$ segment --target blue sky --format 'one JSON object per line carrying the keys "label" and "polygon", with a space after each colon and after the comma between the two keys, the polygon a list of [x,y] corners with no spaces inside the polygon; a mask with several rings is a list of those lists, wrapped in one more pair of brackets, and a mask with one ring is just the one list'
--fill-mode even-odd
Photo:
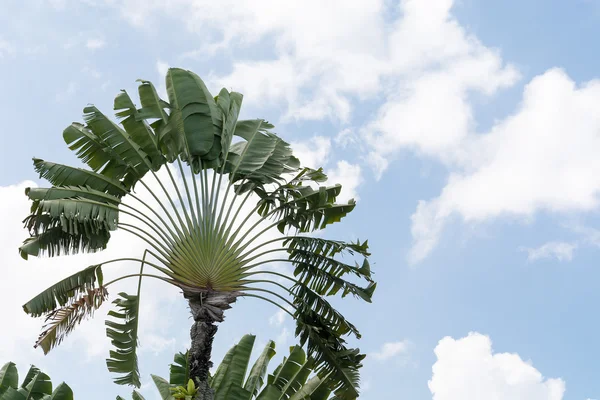
{"label": "blue sky", "polygon": [[[358,346],[369,355],[363,370],[363,399],[467,400],[484,399],[583,400],[600,398],[596,358],[600,351],[596,313],[600,298],[600,273],[596,265],[600,244],[599,218],[600,86],[596,37],[600,34],[600,3],[592,0],[551,1],[389,0],[251,2],[188,0],[88,0],[4,1],[0,13],[0,106],[4,109],[0,177],[0,203],[5,211],[0,218],[0,263],[3,275],[0,291],[6,329],[0,329],[0,363],[12,358],[23,368],[31,362],[49,371],[55,380],[67,380],[81,399],[105,399],[129,392],[112,384],[103,362],[109,345],[103,335],[103,314],[83,325],[60,347],[45,357],[31,348],[42,322],[25,317],[19,305],[53,281],[98,259],[98,255],[22,262],[15,250],[26,234],[20,223],[28,208],[22,189],[39,183],[31,165],[31,156],[77,164],[60,137],[64,127],[80,118],[82,107],[91,102],[108,113],[120,88],[135,94],[136,78],[150,79],[161,87],[168,66],[186,67],[200,74],[215,93],[222,86],[244,93],[244,115],[273,121],[279,134],[293,143],[305,164],[322,164],[359,204],[351,216],[327,231],[327,236],[347,240],[369,238],[379,286],[372,305],[349,301],[336,302],[364,334]],[[142,375],[166,375],[173,352],[185,349],[190,321],[184,304],[175,292],[147,287],[141,343]],[[215,342],[215,362],[243,333],[254,332],[260,343],[276,338],[280,357],[294,341],[292,321],[278,318],[274,308],[244,299],[229,311]],[[108,254],[122,254],[135,246],[124,240],[112,241]],[[142,388],[148,399],[156,398],[152,387]]]}

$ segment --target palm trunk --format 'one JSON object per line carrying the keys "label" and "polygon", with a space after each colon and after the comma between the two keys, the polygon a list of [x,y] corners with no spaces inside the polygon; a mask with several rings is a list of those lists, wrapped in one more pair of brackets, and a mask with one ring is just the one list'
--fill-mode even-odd
{"label": "palm trunk", "polygon": [[216,322],[223,322],[225,309],[231,308],[230,304],[234,302],[239,293],[235,292],[207,292],[190,294],[184,291],[184,295],[188,300],[190,308],[194,321],[190,332],[191,340],[191,346],[189,352],[190,378],[193,379],[198,390],[197,400],[214,400],[214,392],[209,385],[209,371],[213,364],[211,360],[212,346],[215,335],[218,329]]}

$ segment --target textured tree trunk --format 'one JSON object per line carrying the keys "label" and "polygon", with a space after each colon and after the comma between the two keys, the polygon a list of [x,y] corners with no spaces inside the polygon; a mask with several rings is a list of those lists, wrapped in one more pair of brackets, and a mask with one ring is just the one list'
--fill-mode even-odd
{"label": "textured tree trunk", "polygon": [[195,383],[198,390],[197,400],[214,400],[214,391],[210,388],[208,380],[210,368],[212,367],[211,357],[213,340],[218,328],[216,322],[222,322],[224,318],[224,310],[231,308],[230,304],[234,302],[239,293],[235,292],[228,292],[224,293],[218,292],[186,293],[184,290],[184,295],[188,300],[190,308],[194,321],[190,332],[191,340],[191,346],[189,351],[190,377]]}

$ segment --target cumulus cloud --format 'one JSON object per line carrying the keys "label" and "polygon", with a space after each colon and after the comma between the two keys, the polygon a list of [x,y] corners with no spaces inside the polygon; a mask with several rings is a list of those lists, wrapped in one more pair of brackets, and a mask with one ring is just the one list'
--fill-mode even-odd
{"label": "cumulus cloud", "polygon": [[552,241],[544,244],[536,248],[522,248],[523,251],[527,252],[528,256],[528,261],[533,262],[541,259],[550,258],[555,258],[560,261],[571,261],[573,257],[573,252],[577,249],[578,245],[574,243]]}
{"label": "cumulus cloud", "polygon": [[490,337],[477,333],[470,333],[468,336],[457,340],[450,337],[446,337],[440,341],[434,351],[437,359],[432,369],[432,377],[428,384],[434,400],[479,400],[483,399],[496,400],[562,400],[565,392],[565,384],[563,380],[546,378],[529,362],[523,361],[517,354],[503,353],[494,353]]}
{"label": "cumulus cloud", "polygon": [[600,184],[596,178],[600,168],[600,162],[596,156],[600,148],[600,139],[597,134],[600,127],[600,115],[596,106],[600,100],[600,81],[591,81],[579,86],[561,69],[552,69],[533,79],[525,88],[521,105],[514,114],[496,124],[487,134],[471,138],[463,148],[465,159],[470,161],[453,172],[438,198],[420,203],[412,217],[414,245],[411,254],[411,260],[416,263],[426,257],[438,241],[443,228],[452,214],[460,215],[466,223],[475,223],[503,216],[531,217],[540,209],[555,212],[589,211],[597,207]]}
{"label": "cumulus cloud", "polygon": [[384,343],[379,351],[371,353],[370,356],[379,361],[385,361],[402,355],[406,355],[409,349],[411,343],[406,340],[401,341]]}

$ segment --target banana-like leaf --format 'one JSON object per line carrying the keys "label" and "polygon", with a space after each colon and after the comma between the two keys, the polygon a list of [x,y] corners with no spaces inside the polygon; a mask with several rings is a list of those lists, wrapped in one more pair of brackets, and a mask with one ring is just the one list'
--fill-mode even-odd
{"label": "banana-like leaf", "polygon": [[[372,280],[369,266],[366,255],[362,267],[349,265],[334,258],[334,256],[343,252],[354,253],[354,249],[358,249],[365,254],[364,247],[358,244],[350,244],[318,238],[304,237],[292,237],[284,242],[284,246],[288,246],[289,257],[295,266],[294,274],[300,282],[321,295],[334,295],[342,288],[342,298],[350,293],[370,303],[376,285]],[[364,288],[340,278],[348,273],[352,273],[361,278],[365,278],[368,282],[368,286]]]}
{"label": "banana-like leaf", "polygon": [[198,172],[200,165],[200,161],[215,161],[221,156],[222,117],[221,112],[212,96],[201,79],[195,74],[190,71],[171,67],[167,73],[166,80],[166,87],[172,109],[170,117],[178,128],[184,145],[182,157]]}
{"label": "banana-like leaf", "polygon": [[275,387],[283,394],[290,396],[287,392],[297,388],[302,385],[310,373],[309,364],[307,360],[306,354],[300,346],[295,346],[290,349],[290,355],[284,358],[283,362],[276,368],[273,374],[268,376],[268,385],[271,385]]}
{"label": "banana-like leaf", "polygon": [[141,83],[138,88],[138,92],[142,108],[137,111],[137,119],[153,119],[151,118],[161,119],[166,123],[168,115],[164,110],[170,108],[169,104],[160,98],[154,86],[151,82],[143,80],[137,80]]}
{"label": "banana-like leaf", "polygon": [[102,202],[114,205],[118,205],[122,202],[118,197],[110,195],[110,194],[87,187],[67,186],[60,186],[62,187],[42,188],[26,188],[25,194],[31,200],[35,201],[69,199],[75,199],[79,198],[91,200],[97,202]]}
{"label": "banana-like leaf", "polygon": [[111,340],[112,345],[117,349],[110,351],[110,358],[106,360],[107,366],[110,372],[116,373],[122,375],[114,379],[115,383],[123,385],[131,385],[139,388],[141,386],[137,354],[138,338],[139,314],[139,297],[136,295],[129,295],[125,293],[119,293],[120,298],[116,299],[113,303],[115,304],[118,311],[109,311],[108,315],[119,322],[108,320],[105,322],[107,335]]}
{"label": "banana-like leaf", "polygon": [[94,289],[90,289],[87,293],[71,303],[67,306],[55,310],[47,316],[44,330],[40,335],[34,347],[41,347],[46,354],[53,348],[62,342],[67,335],[86,318],[92,317],[95,310],[99,308],[107,298],[108,293],[104,287]]}
{"label": "banana-like leaf", "polygon": [[59,307],[63,307],[72,302],[80,296],[96,289],[96,282],[100,288],[103,282],[102,268],[98,265],[92,265],[66,278],[51,286],[27,302],[23,307],[24,311],[34,317],[38,317],[52,312]]}
{"label": "banana-like leaf", "polygon": [[42,372],[36,366],[31,366],[20,387],[16,388],[10,387],[0,396],[0,400],[24,400],[33,399],[38,400],[48,398],[52,395],[52,384],[48,375]]}
{"label": "banana-like leaf", "polygon": [[307,399],[314,400],[327,400],[331,392],[328,385],[327,386],[328,380],[326,379],[322,379],[318,376],[314,376],[305,383],[296,391],[290,396],[288,400],[303,400]]}
{"label": "banana-like leaf", "polygon": [[110,194],[87,187],[64,186],[49,188],[27,188],[25,193],[33,202],[31,209],[32,214],[24,220],[25,224],[29,230],[31,238],[26,239],[20,249],[21,255],[25,260],[30,255],[37,256],[41,253],[45,253],[51,256],[56,256],[62,253],[93,252],[105,249],[110,236],[109,231],[116,229],[116,220],[118,220],[118,206],[120,202],[119,198]]}
{"label": "banana-like leaf", "polygon": [[261,354],[255,362],[251,370],[244,386],[244,388],[255,396],[264,384],[264,378],[266,374],[268,365],[273,356],[276,354],[275,349],[275,342],[269,341]]}
{"label": "banana-like leaf", "polygon": [[163,378],[155,375],[150,375],[160,395],[162,400],[174,400],[171,389],[176,386],[183,386],[181,385],[172,385]]}
{"label": "banana-like leaf", "polygon": [[110,147],[111,151],[115,153],[129,168],[124,180],[126,187],[132,187],[135,181],[143,177],[146,172],[150,169],[150,162],[148,156],[142,149],[140,145],[136,143],[129,133],[124,130],[117,124],[109,119],[94,106],[89,106],[84,108],[84,119],[89,129],[105,143]]}
{"label": "banana-like leaf", "polygon": [[260,119],[248,120],[237,121],[234,133],[237,136],[245,139],[245,142],[238,142],[231,145],[228,160],[229,167],[227,172],[231,172],[230,179],[235,182],[247,176],[260,169],[274,152],[277,145],[278,137],[267,131],[265,127],[273,127],[265,121]]}
{"label": "banana-like leaf", "polygon": [[217,373],[213,379],[213,387],[215,390],[215,400],[223,400],[227,399],[226,395],[231,390],[233,390],[231,384],[234,388],[238,386],[241,388],[244,383],[244,380],[249,362],[255,339],[255,335],[245,335],[238,344],[233,347],[233,351],[230,358],[227,360],[227,364],[221,363],[224,367],[218,374],[223,376],[222,380],[226,384],[220,383],[215,387],[215,381],[217,377]]}
{"label": "banana-like leaf", "polygon": [[102,229],[106,229],[111,231],[116,230],[119,217],[119,212],[116,206],[81,198],[69,199],[39,200],[34,201],[31,209],[32,213],[31,217],[27,220],[29,228],[38,228],[40,223],[37,219],[46,215],[55,220],[60,220],[63,230],[73,234],[77,234],[81,231],[86,231],[97,232]]}
{"label": "banana-like leaf", "polygon": [[80,123],[73,123],[63,131],[63,137],[70,150],[76,151],[76,155],[94,171],[113,179],[121,179],[125,174],[127,170],[127,165],[111,151],[110,147],[90,130]]}
{"label": "banana-like leaf", "polygon": [[220,109],[223,116],[221,140],[221,144],[222,158],[229,153],[229,151],[233,138],[243,98],[242,94],[235,92],[229,92],[223,87],[217,98],[217,104]]}
{"label": "banana-like leaf", "polygon": [[291,288],[290,292],[294,297],[294,304],[296,307],[296,315],[313,312],[317,313],[337,335],[345,335],[352,333],[358,338],[362,337],[355,326],[346,320],[344,316],[332,307],[330,303],[308,287],[300,283],[298,283]]}
{"label": "banana-like leaf", "polygon": [[233,382],[228,382],[226,386],[221,386],[222,389],[219,392],[215,393],[215,400],[251,400],[252,394],[237,384]]}
{"label": "banana-like leaf", "polygon": [[[132,393],[132,400],[145,400],[145,398],[138,392],[134,390]],[[117,395],[116,400],[126,400],[122,397]]]}
{"label": "banana-like leaf", "polygon": [[233,144],[228,155],[228,168],[226,172],[230,172],[230,179],[233,183],[244,179],[246,183],[242,186],[243,190],[236,190],[239,194],[263,185],[282,181],[284,173],[292,173],[298,170],[300,164],[297,158],[293,156],[292,151],[288,144],[276,135],[268,130],[274,126],[263,120],[245,120],[236,122],[235,135],[241,137],[247,141]]}
{"label": "banana-like leaf", "polygon": [[0,400],[73,400],[73,393],[70,387],[64,383],[59,384],[53,392],[52,390],[52,384],[49,377],[34,366],[31,367],[23,382],[19,388],[18,383],[18,373],[14,363],[8,362],[0,371]]}
{"label": "banana-like leaf", "polygon": [[63,382],[63,383],[59,384],[52,394],[48,400],[73,400],[74,398],[73,393],[71,389],[68,385]]}
{"label": "banana-like leaf", "polygon": [[190,378],[190,370],[188,361],[189,353],[187,350],[185,353],[179,353],[175,354],[174,359],[174,364],[170,364],[170,377],[169,384],[176,386],[186,386]]}
{"label": "banana-like leaf", "polygon": [[285,185],[276,189],[270,193],[266,193],[262,196],[259,212],[262,216],[270,216],[279,221],[278,229],[283,233],[286,228],[293,227],[302,232],[308,232],[324,228],[333,223],[338,222],[355,208],[355,202],[351,199],[345,204],[337,204],[336,200],[341,191],[341,184],[332,186],[315,189],[309,186],[295,185]]}
{"label": "banana-like leaf", "polygon": [[138,144],[141,148],[148,156],[152,166],[152,170],[157,171],[164,164],[165,159],[162,155],[158,146],[158,139],[154,132],[146,122],[138,117],[138,112],[133,102],[129,96],[124,90],[114,99],[114,107],[118,118],[122,118],[121,123],[134,142]]}
{"label": "banana-like leaf", "polygon": [[44,231],[26,239],[19,249],[20,254],[23,259],[27,260],[29,255],[37,257],[41,254],[46,254],[51,257],[58,256],[62,254],[76,254],[79,252],[87,252],[91,253],[103,250],[105,249],[110,238],[110,232],[106,229],[100,229],[96,232],[85,232],[85,230],[80,231],[79,234],[72,234],[65,232],[60,224],[60,220],[54,220],[55,225],[44,229]]}
{"label": "banana-like leaf", "polygon": [[213,377],[212,376],[211,386],[215,391],[219,390],[224,381],[225,376],[230,365],[236,348],[236,344],[228,350],[224,357],[222,361],[219,365]]}
{"label": "banana-like leaf", "polygon": [[68,186],[89,187],[96,190],[107,193],[120,198],[128,193],[128,189],[119,181],[91,171],[50,162],[34,158],[34,167],[41,177],[47,180],[55,186]]}
{"label": "banana-like leaf", "polygon": [[18,371],[15,364],[11,362],[7,362],[0,370],[0,396],[9,388],[17,389],[18,385]]}
{"label": "banana-like leaf", "polygon": [[305,344],[314,361],[315,372],[323,379],[327,377],[332,379],[332,388],[341,400],[355,400],[358,396],[359,370],[362,366],[361,362],[365,356],[359,353],[359,349],[348,349],[345,345],[345,341],[340,337],[339,333],[331,329],[327,321],[317,313],[309,309],[304,309],[302,313],[296,313],[296,335],[300,340],[301,345]]}
{"label": "banana-like leaf", "polygon": [[273,386],[272,385],[268,385],[265,389],[261,391],[261,393],[257,396],[256,400],[279,400],[282,398],[283,394],[280,390]]}

